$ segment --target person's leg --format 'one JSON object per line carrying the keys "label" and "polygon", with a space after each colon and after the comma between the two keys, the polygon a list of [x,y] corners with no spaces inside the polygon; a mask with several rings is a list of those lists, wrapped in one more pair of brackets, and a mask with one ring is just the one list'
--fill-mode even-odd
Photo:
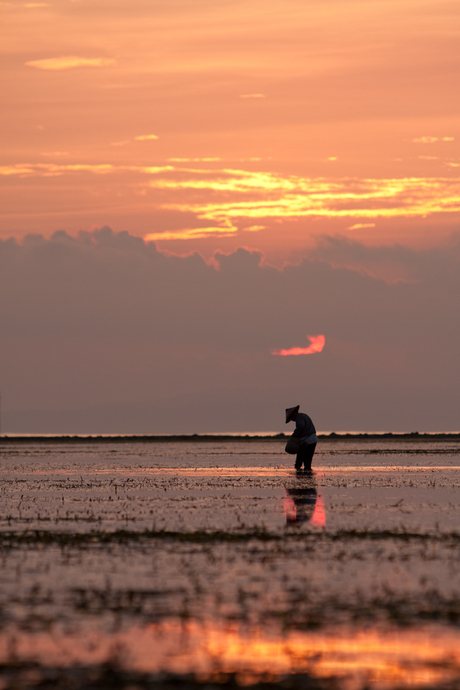
{"label": "person's leg", "polygon": [[303,446],[305,449],[305,453],[303,457],[304,467],[306,471],[307,471],[311,470],[311,466],[313,457],[316,447],[316,443],[311,443],[313,444],[306,444]]}
{"label": "person's leg", "polygon": [[298,451],[296,458],[295,467],[296,470],[300,470],[305,460],[305,454],[307,446],[305,444],[301,444]]}

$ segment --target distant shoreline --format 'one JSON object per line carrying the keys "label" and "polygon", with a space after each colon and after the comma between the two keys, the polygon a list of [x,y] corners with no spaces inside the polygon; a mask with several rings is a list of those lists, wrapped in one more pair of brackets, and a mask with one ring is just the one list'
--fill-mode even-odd
{"label": "distant shoreline", "polygon": [[[289,432],[268,435],[246,434],[235,435],[231,434],[192,434],[170,435],[57,435],[23,435],[7,434],[0,436],[0,446],[15,443],[130,443],[137,442],[141,443],[162,442],[204,442],[279,441],[285,440],[290,436]],[[373,432],[368,433],[364,432],[357,433],[349,432],[333,432],[325,434],[318,434],[319,440],[338,441],[368,440],[373,441],[385,440],[390,441],[423,441],[427,442],[442,441],[460,441],[460,432],[383,432],[379,433]]]}

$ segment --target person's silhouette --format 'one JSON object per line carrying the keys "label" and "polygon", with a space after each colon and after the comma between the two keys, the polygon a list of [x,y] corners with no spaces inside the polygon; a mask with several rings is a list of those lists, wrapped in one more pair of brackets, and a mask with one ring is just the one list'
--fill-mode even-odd
{"label": "person's silhouette", "polygon": [[300,471],[303,464],[306,471],[311,470],[312,459],[316,448],[317,440],[316,429],[310,417],[304,413],[299,412],[299,405],[286,409],[286,423],[294,420],[296,427],[293,433],[293,437],[300,440],[300,445],[296,456],[295,469]]}

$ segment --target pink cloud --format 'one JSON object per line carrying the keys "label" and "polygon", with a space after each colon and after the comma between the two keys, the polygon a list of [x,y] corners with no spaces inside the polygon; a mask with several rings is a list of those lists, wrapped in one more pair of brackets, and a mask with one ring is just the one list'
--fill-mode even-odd
{"label": "pink cloud", "polygon": [[278,350],[272,350],[271,354],[275,355],[288,356],[307,355],[321,352],[323,350],[325,343],[325,335],[319,335],[315,336],[306,336],[310,342],[310,344],[307,348],[295,347],[288,350],[284,349]]}

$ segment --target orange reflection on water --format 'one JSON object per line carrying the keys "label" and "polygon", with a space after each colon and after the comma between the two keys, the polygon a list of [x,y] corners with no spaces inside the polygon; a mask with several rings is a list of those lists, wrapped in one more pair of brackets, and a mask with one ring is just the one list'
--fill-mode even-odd
{"label": "orange reflection on water", "polygon": [[391,687],[396,682],[399,687],[441,682],[460,673],[459,637],[448,641],[445,636],[435,644],[432,636],[425,633],[383,634],[376,631],[354,634],[323,635],[295,632],[287,635],[285,639],[270,639],[257,632],[252,639],[229,630],[211,633],[208,643],[208,651],[211,656],[218,659],[221,672],[246,672],[256,679],[265,673],[275,677],[289,673],[308,673],[316,677],[346,676],[354,680],[360,688],[363,679],[379,683],[379,687]]}
{"label": "orange reflection on water", "polygon": [[[378,689],[410,687],[445,682],[460,677],[460,631],[438,627],[410,630],[379,631],[375,630],[356,632],[345,629],[321,633],[294,631],[283,634],[278,631],[265,631],[255,628],[243,628],[237,624],[218,625],[213,621],[204,622],[169,619],[159,623],[133,627],[117,633],[108,633],[89,627],[71,635],[55,631],[38,633],[16,632],[14,653],[17,660],[34,660],[47,665],[98,664],[113,658],[114,648],[119,652],[118,663],[125,668],[150,673],[162,671],[182,674],[190,673],[204,679],[221,674],[236,673],[242,683],[255,682],[263,677],[274,680],[293,673],[303,673],[322,678],[336,676],[346,679],[346,688],[362,688],[365,682]],[[0,635],[0,661],[6,660],[11,650],[11,633]]]}
{"label": "orange reflection on water", "polygon": [[315,509],[310,521],[311,524],[317,527],[326,527],[326,515],[324,501],[322,496],[318,495],[316,502]]}

